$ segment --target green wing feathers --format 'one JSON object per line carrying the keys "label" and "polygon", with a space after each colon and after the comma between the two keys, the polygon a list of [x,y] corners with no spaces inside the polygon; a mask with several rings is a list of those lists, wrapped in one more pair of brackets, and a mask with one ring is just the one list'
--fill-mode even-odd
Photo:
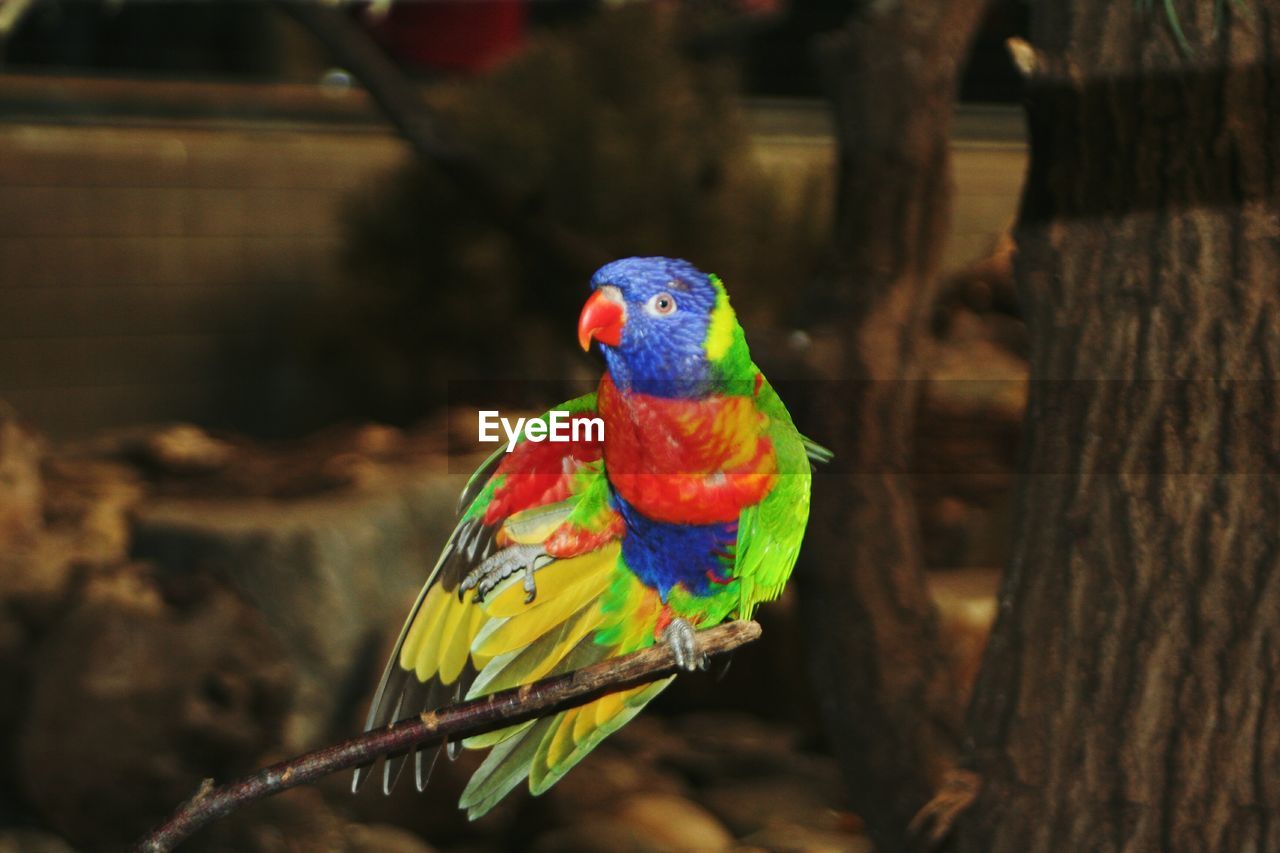
{"label": "green wing feathers", "polygon": [[757,406],[769,419],[768,433],[777,458],[778,477],[775,485],[761,502],[745,509],[739,517],[734,572],[739,582],[739,617],[749,618],[758,604],[775,599],[780,595],[797,559],[808,518],[811,481],[811,461],[829,461],[831,453],[799,433],[783,403],[769,383],[765,380],[756,396]]}
{"label": "green wing feathers", "polygon": [[511,730],[506,738],[499,741],[473,776],[463,793],[459,804],[473,820],[485,814],[526,777],[532,794],[539,795],[552,786],[608,736],[629,722],[644,706],[670,683],[673,676],[660,682],[605,696],[590,703]]}
{"label": "green wing feathers", "polygon": [[[437,586],[429,593],[401,649],[399,667],[421,680],[436,678],[448,684],[457,680],[467,662],[475,672],[465,696],[472,698],[574,670],[651,644],[659,606],[654,595],[628,572],[618,570],[619,544],[613,544],[581,556],[557,561],[538,572],[538,596],[527,604],[520,577],[513,577],[480,604]],[[468,739],[464,748],[493,748],[468,785],[460,803],[473,819],[482,815],[526,777],[534,795],[549,787],[608,735],[623,725],[665,686],[664,682],[638,690],[607,696],[543,720]]]}
{"label": "green wing feathers", "polygon": [[[365,729],[374,729],[430,708],[522,685],[650,646],[673,605],[631,573],[621,556],[624,529],[614,504],[599,446],[519,444],[511,455],[499,450],[482,464],[464,488],[460,520],[410,613],[371,707]],[[785,407],[766,381],[755,395],[777,458],[777,483],[764,499],[740,513],[732,570],[733,580],[718,597],[695,601],[701,626],[734,615],[749,617],[757,605],[779,595],[795,562],[809,510],[810,460],[827,461],[831,454],[797,432]],[[524,779],[535,796],[549,788],[610,734],[623,726],[669,683],[670,679],[619,693],[541,719],[473,737],[449,748],[490,749],[465,789],[460,804],[472,819],[482,816]],[[492,555],[512,545],[539,545],[544,558],[557,557],[536,571],[536,596],[528,601],[521,571],[513,571],[482,598],[459,592],[464,579]],[[382,787],[389,790],[407,757],[387,758]],[[587,395],[558,407],[571,412],[594,413],[595,395]],[[413,756],[419,788],[425,785],[431,762],[420,754]],[[357,788],[369,768],[356,771]]]}
{"label": "green wing feathers", "polygon": [[[557,485],[541,468],[537,475],[556,499],[533,497],[528,507],[487,523],[485,514],[500,495],[506,477],[520,477],[519,459],[500,452],[484,462],[466,485],[461,519],[412,609],[384,675],[366,723],[367,730],[463,698],[473,698],[586,666],[651,645],[661,605],[656,594],[621,565],[618,537],[607,538],[586,553],[557,559],[536,571],[537,597],[527,602],[520,572],[512,574],[478,602],[473,594],[459,595],[459,585],[468,573],[494,552],[509,545],[541,543],[564,523],[603,529],[611,512],[603,464],[572,444],[565,444],[566,479]],[[547,789],[605,738],[628,721],[668,683],[664,681],[600,699],[544,719],[465,740],[460,747],[492,749],[465,789],[461,804],[472,818],[480,817],[524,778],[535,795]],[[388,758],[383,773],[383,788],[389,790],[407,757]],[[425,785],[432,759],[414,755],[419,788]],[[594,394],[558,407],[572,412],[591,411]],[[368,771],[367,767],[356,774],[356,787]]]}

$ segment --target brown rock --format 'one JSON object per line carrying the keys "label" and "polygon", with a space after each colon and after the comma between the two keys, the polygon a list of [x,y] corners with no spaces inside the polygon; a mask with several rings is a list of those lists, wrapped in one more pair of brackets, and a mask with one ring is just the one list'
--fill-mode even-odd
{"label": "brown rock", "polygon": [[432,853],[433,849],[420,838],[407,830],[385,824],[350,824],[346,830],[346,853]]}
{"label": "brown rock", "polygon": [[49,825],[74,842],[98,847],[131,839],[192,793],[203,777],[225,778],[249,769],[266,748],[277,741],[290,695],[291,678],[286,662],[260,614],[226,588],[206,577],[189,576],[183,584],[160,581],[142,566],[132,565],[91,577],[78,600],[38,649],[31,672],[30,694],[16,754],[25,796]]}
{"label": "brown rock", "polygon": [[315,789],[305,787],[292,790],[278,796],[255,802],[200,830],[180,847],[186,853],[301,853],[305,851],[324,851],[328,853],[344,853],[349,850],[349,826]]}
{"label": "brown rock", "polygon": [[65,607],[73,575],[72,564],[66,548],[47,536],[40,536],[28,545],[0,550],[0,683],[3,687],[0,691],[0,801],[11,799],[17,787],[19,774],[14,759],[19,727],[25,716],[36,649],[46,631]]}
{"label": "brown rock", "polygon": [[820,788],[808,780],[776,776],[763,778],[748,778],[699,792],[698,799],[738,837],[747,836],[769,826],[790,824],[834,830],[840,827],[840,815],[834,810],[833,796],[839,796],[840,789]]}
{"label": "brown rock", "polygon": [[746,846],[776,853],[872,853],[874,848],[869,838],[862,835],[852,835],[829,829],[820,829],[798,824],[778,824],[744,838],[742,843]]}
{"label": "brown rock", "polygon": [[127,511],[139,494],[134,477],[124,466],[88,462],[72,464],[53,455],[38,460],[39,442],[0,416],[0,471],[0,478],[19,487],[0,486],[0,513],[13,522],[14,497],[23,507],[20,525],[7,524],[0,534],[0,657],[0,738],[0,799],[12,798],[19,785],[16,761],[18,730],[26,716],[32,678],[36,670],[36,651],[47,632],[70,606],[74,579],[99,566],[124,561],[128,545]]}
{"label": "brown rock", "polygon": [[933,569],[1002,564],[1006,559],[1009,538],[1007,528],[1028,390],[1026,357],[1008,342],[1003,326],[1022,324],[1005,314],[955,310],[945,336],[933,350],[916,425],[913,489],[919,507],[925,563]]}
{"label": "brown rock", "polygon": [[64,840],[53,834],[31,829],[11,829],[0,832],[0,853],[74,853],[73,849]]}
{"label": "brown rock", "polygon": [[0,402],[0,543],[6,543],[25,542],[35,535],[41,524],[43,491],[40,470],[44,449],[43,441],[19,423],[16,416],[8,406]]}
{"label": "brown rock", "polygon": [[[649,728],[628,732],[639,720],[634,721],[619,733],[620,745],[629,748],[634,744],[642,755],[650,755],[658,766],[675,770],[699,786],[710,786],[747,777],[792,772],[805,772],[808,758],[796,752],[793,731],[742,712],[719,710],[684,714],[674,718],[649,720]],[[667,732],[653,731],[658,727],[666,727]]]}
{"label": "brown rock", "polygon": [[361,426],[357,429],[353,438],[353,444],[356,452],[370,455],[383,456],[394,453],[404,446],[406,438],[402,431],[394,427],[381,424],[372,423]]}
{"label": "brown rock", "polygon": [[54,541],[44,538],[23,547],[0,551],[0,614],[5,614],[31,628],[42,625],[50,619],[64,597],[72,574],[72,564],[67,550]]}
{"label": "brown rock", "polygon": [[620,802],[613,814],[613,820],[628,827],[660,848],[679,850],[711,851],[727,849],[733,842],[733,836],[710,812],[688,800],[671,794],[647,793],[629,797]]}
{"label": "brown rock", "polygon": [[675,730],[670,720],[646,711],[639,715],[609,739],[607,743],[617,748],[630,758],[648,763],[662,762],[668,757],[682,753],[688,748],[688,739]]}
{"label": "brown rock", "polygon": [[339,483],[347,487],[363,490],[370,490],[386,483],[391,478],[388,470],[376,460],[360,453],[340,453],[325,461],[321,467],[322,473],[334,483]]}
{"label": "brown rock", "polygon": [[590,816],[580,819],[572,824],[549,832],[539,837],[532,847],[533,853],[666,853],[675,849],[646,835],[644,830],[615,819],[602,816]]}
{"label": "brown rock", "polygon": [[381,666],[378,648],[383,637],[393,638],[452,527],[457,496],[465,479],[408,466],[383,479],[373,490],[324,493],[291,500],[153,497],[136,510],[132,553],[178,576],[197,568],[228,580],[232,587],[259,610],[297,668],[298,695],[286,729],[284,748],[296,752],[330,738],[336,720],[348,734],[363,714]]}
{"label": "brown rock", "polygon": [[198,427],[190,424],[179,424],[157,432],[149,437],[144,446],[146,457],[153,464],[165,470],[180,474],[192,474],[207,473],[220,470],[230,464],[235,455],[234,447],[230,443],[214,438]]}
{"label": "brown rock", "polygon": [[638,792],[684,793],[684,786],[674,774],[662,770],[639,758],[625,754],[608,742],[595,750],[542,797],[552,812],[567,822],[575,819],[585,811],[606,811],[616,802]]}
{"label": "brown rock", "polygon": [[101,564],[121,562],[127,558],[130,541],[130,513],[143,496],[143,489],[136,471],[122,463],[85,456],[51,456],[45,466],[46,495],[44,511],[47,534],[67,546],[68,558],[87,563]]}
{"label": "brown rock", "polygon": [[962,414],[981,412],[994,419],[1020,424],[1026,405],[1028,366],[1026,360],[991,340],[994,334],[989,328],[990,320],[975,314],[961,313],[948,340],[939,345],[934,361],[929,367],[926,391],[929,406]]}
{"label": "brown rock", "polygon": [[930,592],[938,609],[941,633],[948,654],[958,674],[958,680],[964,692],[960,701],[967,701],[968,692],[976,677],[995,616],[997,605],[996,598],[1001,574],[998,569],[975,568],[928,573],[927,579]]}

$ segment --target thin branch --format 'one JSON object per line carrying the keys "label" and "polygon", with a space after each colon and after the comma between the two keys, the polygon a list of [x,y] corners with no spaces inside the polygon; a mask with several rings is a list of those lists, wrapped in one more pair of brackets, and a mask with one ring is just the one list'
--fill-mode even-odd
{"label": "thin branch", "polygon": [[[206,824],[249,803],[317,779],[328,774],[371,764],[381,756],[402,753],[413,747],[458,740],[584,704],[601,696],[658,680],[678,671],[670,646],[660,643],[630,655],[602,662],[571,672],[424,714],[273,765],[236,781],[218,787],[206,779],[194,796],[135,846],[138,853],[165,853]],[[753,621],[735,621],[697,633],[698,651],[709,656],[727,653],[758,638],[762,629]]]}
{"label": "thin branch", "polygon": [[343,8],[320,3],[277,0],[279,7],[311,32],[343,67],[357,79],[387,118],[424,162],[434,165],[460,190],[473,198],[502,226],[530,250],[543,254],[567,272],[587,275],[613,257],[582,234],[545,215],[532,200],[523,198],[492,178],[487,170],[445,133],[433,111],[424,102],[417,89],[372,37],[351,20]]}
{"label": "thin branch", "polygon": [[4,58],[4,53],[10,38],[24,18],[34,5],[36,0],[0,0],[0,63]]}

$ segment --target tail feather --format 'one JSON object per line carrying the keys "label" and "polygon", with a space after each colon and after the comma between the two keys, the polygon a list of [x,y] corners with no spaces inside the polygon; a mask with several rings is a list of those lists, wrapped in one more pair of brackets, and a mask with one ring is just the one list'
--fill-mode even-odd
{"label": "tail feather", "polygon": [[[601,743],[607,737],[621,728],[635,716],[673,680],[674,676],[657,683],[604,697],[572,712],[567,711],[557,715],[555,727],[545,735],[531,762],[529,772],[529,788],[535,796],[544,793]],[[592,721],[579,735],[578,723],[589,714]],[[609,702],[614,697],[620,697],[619,701]]]}
{"label": "tail feather", "polygon": [[806,454],[811,462],[824,464],[829,463],[833,460],[835,455],[832,451],[809,438],[802,435],[801,438]]}
{"label": "tail feather", "polygon": [[467,810],[469,819],[474,820],[484,815],[528,775],[530,763],[546,733],[559,716],[539,720],[519,735],[504,741],[493,748],[472,777],[460,798],[459,806]]}
{"label": "tail feather", "polygon": [[[423,683],[409,677],[401,692],[394,716],[389,722],[394,722],[408,715],[418,713],[422,708],[437,707],[448,702],[449,691],[437,681]],[[420,756],[422,751],[415,748],[404,754],[386,757],[383,770],[383,791],[388,795],[393,788],[411,755],[415,763],[415,780],[419,791],[424,789],[434,763],[434,757],[424,773]],[[437,748],[427,747],[434,754]]]}
{"label": "tail feather", "polygon": [[606,696],[578,708],[570,709],[521,727],[496,745],[472,777],[459,802],[472,821],[481,817],[527,777],[531,793],[536,796],[544,793],[610,735],[625,725],[671,682],[673,677],[653,684]]}
{"label": "tail feather", "polygon": [[443,747],[430,748],[430,759],[426,759],[426,750],[421,749],[415,750],[414,756],[415,766],[415,789],[420,793],[426,789],[433,771],[439,759]]}
{"label": "tail feather", "polygon": [[[393,788],[402,770],[404,764],[408,757],[409,753],[399,755],[387,756],[383,764],[382,786],[384,794],[389,794]],[[393,721],[399,718],[400,710],[404,703],[405,694],[403,692],[395,704],[391,716]]]}

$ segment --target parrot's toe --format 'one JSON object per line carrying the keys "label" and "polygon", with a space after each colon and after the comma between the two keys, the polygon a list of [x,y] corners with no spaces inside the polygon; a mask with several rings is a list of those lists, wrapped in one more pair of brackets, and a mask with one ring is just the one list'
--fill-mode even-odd
{"label": "parrot's toe", "polygon": [[459,586],[457,594],[461,600],[468,591],[475,590],[473,602],[480,603],[505,580],[521,570],[525,573],[523,585],[526,593],[526,603],[533,601],[536,596],[535,572],[554,561],[539,544],[514,545],[498,551],[483,561],[465,577]]}
{"label": "parrot's toe", "polygon": [[696,631],[686,619],[676,617],[672,620],[663,631],[663,639],[671,649],[675,657],[677,666],[687,671],[694,671],[698,669],[705,669],[708,663],[708,656],[698,653]]}
{"label": "parrot's toe", "polygon": [[526,604],[532,603],[535,599],[537,594],[536,583],[534,576],[537,567],[533,562],[525,567],[525,575],[523,583],[523,587],[526,594],[525,601]]}

